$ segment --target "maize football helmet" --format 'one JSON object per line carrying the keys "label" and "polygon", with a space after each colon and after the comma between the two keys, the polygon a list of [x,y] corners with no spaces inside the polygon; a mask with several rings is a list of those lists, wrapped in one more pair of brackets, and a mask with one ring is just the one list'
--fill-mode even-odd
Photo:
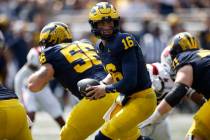
{"label": "maize football helmet", "polygon": [[201,47],[200,46],[197,39],[191,34],[187,32],[183,32],[179,33],[173,37],[168,46],[170,49],[170,53],[172,57],[172,58],[176,57],[176,55],[182,52],[189,51],[197,50]]}
{"label": "maize football helmet", "polygon": [[[108,39],[118,32],[120,27],[119,28],[119,23],[120,17],[118,12],[114,7],[113,5],[107,2],[99,2],[101,3],[97,3],[91,10],[89,14],[89,22],[91,26],[91,32],[97,37],[104,39]],[[113,33],[110,35],[106,35],[102,34],[100,29],[98,29],[97,24],[102,21],[106,21],[108,22],[113,21],[114,25],[113,29]]]}
{"label": "maize football helmet", "polygon": [[68,26],[68,25],[65,24],[61,22],[52,22],[44,26],[40,34],[40,38],[39,43],[40,45],[46,47],[53,46],[57,44],[64,43],[72,42],[72,34]]}

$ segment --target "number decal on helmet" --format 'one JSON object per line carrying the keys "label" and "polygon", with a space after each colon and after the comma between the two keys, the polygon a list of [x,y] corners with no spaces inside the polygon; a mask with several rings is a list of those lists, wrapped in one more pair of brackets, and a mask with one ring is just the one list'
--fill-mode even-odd
{"label": "number decal on helmet", "polygon": [[68,25],[65,24],[61,22],[52,22],[50,23],[46,25],[45,25],[40,34],[40,38],[39,43],[42,47],[43,46],[47,47],[56,45],[62,43],[72,42],[72,34],[68,26]]}

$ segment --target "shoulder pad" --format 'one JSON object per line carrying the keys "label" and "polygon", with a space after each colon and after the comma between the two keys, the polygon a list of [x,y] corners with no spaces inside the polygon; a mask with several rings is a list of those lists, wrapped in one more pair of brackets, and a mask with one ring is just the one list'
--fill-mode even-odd
{"label": "shoulder pad", "polygon": [[52,58],[56,57],[53,55],[55,55],[55,51],[56,52],[64,46],[61,46],[61,43],[60,45],[56,45],[51,47],[48,47],[43,50],[42,51],[39,57],[39,60],[41,64],[42,64],[49,62]]}

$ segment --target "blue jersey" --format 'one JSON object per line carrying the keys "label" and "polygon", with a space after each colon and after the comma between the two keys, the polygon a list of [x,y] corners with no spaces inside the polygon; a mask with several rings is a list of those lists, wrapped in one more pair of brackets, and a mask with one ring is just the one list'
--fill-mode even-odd
{"label": "blue jersey", "polygon": [[77,82],[82,79],[87,78],[93,78],[99,80],[101,80],[107,76],[106,72],[105,72],[98,55],[97,54],[93,46],[87,43],[79,42],[80,41],[76,41],[72,43],[65,43],[44,49],[43,51],[40,55],[40,61],[42,64],[49,63],[53,66],[55,73],[54,72],[54,77],[62,84],[64,88],[68,89],[76,96],[80,99],[82,98],[77,88]]}
{"label": "blue jersey", "polygon": [[189,51],[178,54],[173,61],[173,67],[176,72],[182,67],[185,65],[191,65],[193,69],[193,79],[192,88],[196,90],[198,93],[202,93],[203,94],[205,98],[209,99],[210,95],[210,57],[210,51],[208,50],[198,50],[194,51]]}
{"label": "blue jersey", "polygon": [[134,37],[129,34],[125,33],[119,33],[121,32],[117,33],[115,37],[109,41],[104,45],[101,40],[97,42],[96,47],[100,57],[107,72],[110,73],[115,83],[111,85],[107,88],[108,92],[110,89],[110,92],[117,91],[121,93],[126,95],[130,95],[134,93],[151,87],[151,83],[148,71],[147,71],[145,62],[139,45],[134,38]]}
{"label": "blue jersey", "polygon": [[1,85],[0,86],[0,100],[4,100],[13,99],[17,99],[18,98],[16,94],[15,95],[14,91],[8,89]]}

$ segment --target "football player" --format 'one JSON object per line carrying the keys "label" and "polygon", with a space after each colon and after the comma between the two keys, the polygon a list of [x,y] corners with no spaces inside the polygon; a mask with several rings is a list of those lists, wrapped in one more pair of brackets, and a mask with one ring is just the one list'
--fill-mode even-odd
{"label": "football player", "polygon": [[[149,72],[152,83],[152,87],[154,90],[156,94],[158,103],[163,99],[172,88],[174,83],[172,79],[171,78],[169,71],[169,68],[163,63],[155,62],[157,63],[147,64],[147,68]],[[171,139],[170,134],[167,118],[163,118],[154,124],[153,125],[141,128],[141,126],[140,126],[142,133],[143,136],[148,136],[154,139],[155,140],[169,140]],[[144,121],[142,124],[144,125]]]}
{"label": "football player", "polygon": [[[161,63],[158,62],[150,64],[147,64],[147,68],[150,74],[150,76],[152,83],[152,87],[155,91],[157,97],[158,103],[168,94],[173,87],[174,81],[174,74],[172,70],[171,71],[171,66],[172,62],[170,54],[168,48],[165,48],[161,55]],[[164,119],[161,119],[152,125],[148,126],[145,124],[147,124],[147,120],[143,122],[139,125],[142,131],[142,133],[144,136],[148,136],[156,140],[169,140],[171,139],[169,130],[168,126],[168,122],[167,118],[162,118]],[[205,102],[206,101],[204,97],[200,94],[199,94],[194,90],[190,88],[189,89],[186,95],[186,97],[187,97],[193,101],[199,106],[202,106]],[[147,127],[142,127],[142,126],[146,126]]]}
{"label": "football player", "polygon": [[[0,139],[3,140],[32,140],[32,136],[30,131],[26,113],[24,108],[20,102],[19,103],[18,98],[16,94],[12,91],[3,86],[1,82],[0,83]],[[4,41],[3,35],[0,35],[0,38],[2,45],[1,47],[3,47]]]}
{"label": "football player", "polygon": [[210,140],[210,129],[209,125],[210,119],[210,109],[209,111],[210,103],[209,99],[210,97],[210,82],[209,84],[210,73],[209,68],[210,70],[210,50],[201,50],[197,39],[193,35],[187,32],[183,32],[174,36],[170,42],[168,48],[170,54],[173,61],[172,66],[176,74],[175,83],[172,89],[160,103],[153,114],[149,119],[146,125],[150,125],[155,123],[169,112],[173,107],[177,105],[180,101],[187,93],[190,87],[196,90],[196,92],[201,93],[207,100],[200,108],[195,114],[193,119],[193,123],[186,136],[186,140]]}
{"label": "football player", "polygon": [[41,67],[39,60],[39,55],[41,52],[41,48],[39,47],[35,47],[37,48],[32,48],[27,55],[27,62],[16,74],[14,83],[15,85],[15,91],[18,95],[21,101],[24,105],[27,111],[27,113],[33,123],[35,119],[35,113],[39,110],[39,106],[40,107],[45,111],[50,114],[59,125],[61,128],[65,123],[65,122],[62,116],[62,112],[61,105],[53,94],[51,89],[50,89],[49,85],[47,85],[40,91],[35,94],[30,91],[27,87],[27,78],[33,73]]}
{"label": "football player", "polygon": [[64,88],[71,91],[80,100],[73,108],[67,119],[67,121],[65,125],[62,129],[60,134],[61,140],[82,140],[86,138],[95,131],[104,123],[103,116],[110,106],[116,97],[118,93],[110,94],[98,100],[91,101],[83,97],[79,92],[77,86],[77,82],[82,79],[86,78],[90,78],[95,79],[99,81],[105,78],[107,74],[105,71],[93,46],[85,41],[76,41],[72,42],[72,34],[69,28],[66,24],[59,22],[53,22],[44,26],[40,34],[40,43],[44,48],[40,56],[40,61],[42,65],[39,70],[34,73],[29,77],[28,82],[28,86],[31,91],[36,92],[42,89],[48,82],[48,81],[54,77],[62,84]]}
{"label": "football player", "polygon": [[113,105],[107,112],[104,117],[106,119],[106,123],[102,126],[99,132],[94,139],[99,140],[122,139],[136,140],[142,139],[137,124],[143,121],[151,115],[155,108],[157,103],[155,93],[151,87],[151,83],[148,71],[147,71],[146,67],[141,50],[138,43],[131,34],[125,33],[120,33],[119,28],[120,17],[117,10],[113,6],[113,5],[107,2],[100,2],[95,5],[91,10],[89,14],[89,22],[91,26],[91,32],[100,39],[97,43],[96,47],[103,64],[107,72],[109,73],[107,77],[102,81],[104,84],[89,87],[88,90],[90,90],[87,95],[90,96],[89,99],[98,99],[109,93],[116,92],[120,93]]}

